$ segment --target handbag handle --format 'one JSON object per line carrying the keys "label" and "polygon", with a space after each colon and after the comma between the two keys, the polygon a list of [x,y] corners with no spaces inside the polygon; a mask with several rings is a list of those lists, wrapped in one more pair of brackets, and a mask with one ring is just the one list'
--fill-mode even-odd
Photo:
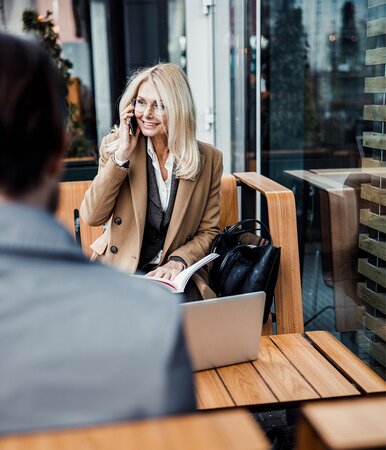
{"label": "handbag handle", "polygon": [[221,273],[223,270],[228,260],[232,254],[240,248],[250,247],[249,246],[249,245],[244,244],[240,244],[236,246],[235,246],[227,252],[227,253],[221,264],[219,269],[219,273]]}
{"label": "handbag handle", "polygon": [[223,231],[224,232],[220,234],[227,235],[229,235],[233,233],[234,235],[246,233],[252,230],[245,230],[241,229],[240,231],[234,231],[238,228],[248,223],[252,223],[256,224],[257,223],[260,227],[261,228],[256,228],[252,231],[255,231],[263,229],[267,234],[269,243],[272,244],[272,237],[266,224],[256,219],[243,219],[245,220],[241,220]]}
{"label": "handbag handle", "polygon": [[235,230],[243,225],[247,223],[252,223],[256,224],[256,223],[260,225],[260,228],[256,228],[252,231],[256,231],[259,229],[263,229],[266,233],[268,237],[268,241],[272,246],[272,238],[268,228],[264,223],[256,219],[244,219],[231,226],[227,228],[222,232],[217,235],[213,240],[211,246],[211,252],[216,252],[219,241],[225,236],[229,236],[231,234],[236,235],[240,235],[247,232],[249,232],[252,230],[243,230],[243,229],[236,231]]}
{"label": "handbag handle", "polygon": [[[224,231],[225,234],[229,234],[231,233],[238,228],[248,223],[258,223],[263,230],[265,230],[269,237],[271,242],[272,242],[272,238],[268,228],[267,225],[259,220],[255,219],[243,219],[245,220],[241,220],[228,228]],[[246,231],[250,231],[248,230],[243,230]]]}

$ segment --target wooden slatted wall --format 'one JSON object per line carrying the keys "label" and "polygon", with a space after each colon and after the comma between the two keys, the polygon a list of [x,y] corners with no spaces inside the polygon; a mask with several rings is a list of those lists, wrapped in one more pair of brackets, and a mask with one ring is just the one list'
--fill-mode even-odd
{"label": "wooden slatted wall", "polygon": [[386,46],[386,0],[368,0],[369,14],[369,20],[367,26],[367,36],[372,47],[366,52],[366,65],[374,67],[374,76],[365,79],[365,93],[374,94],[374,104],[364,106],[364,119],[374,122],[374,131],[363,133],[363,145],[371,150],[371,157],[364,158],[362,162],[363,167],[372,167],[385,168],[371,177],[371,183],[362,185],[361,196],[370,202],[370,209],[362,209],[360,215],[360,222],[367,227],[367,232],[359,236],[359,247],[366,252],[367,257],[359,259],[358,268],[359,272],[366,277],[366,281],[358,284],[358,294],[365,304],[364,321],[366,329],[370,332],[369,353],[380,365],[380,371],[384,376],[386,364],[386,263]]}

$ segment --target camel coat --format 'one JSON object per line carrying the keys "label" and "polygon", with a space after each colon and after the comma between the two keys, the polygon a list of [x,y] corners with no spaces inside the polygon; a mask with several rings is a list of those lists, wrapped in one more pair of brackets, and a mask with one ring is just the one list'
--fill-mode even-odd
{"label": "camel coat", "polygon": [[[107,230],[90,246],[94,251],[92,259],[111,265],[125,272],[132,273],[136,271],[139,261],[145,224],[147,204],[146,139],[141,135],[131,158],[129,169],[123,168],[115,164],[111,157],[113,152],[106,145],[118,138],[117,133],[112,132],[102,140],[98,173],[86,194],[81,206],[80,213],[82,219],[87,225],[98,226],[107,223]],[[173,210],[165,240],[160,265],[164,264],[172,255],[183,258],[189,266],[208,254],[212,240],[219,231],[220,199],[220,190],[222,170],[222,153],[211,145],[199,142],[199,148],[201,156],[201,170],[194,180],[180,179]],[[204,299],[216,296],[207,284],[207,271],[201,268],[192,278]]]}

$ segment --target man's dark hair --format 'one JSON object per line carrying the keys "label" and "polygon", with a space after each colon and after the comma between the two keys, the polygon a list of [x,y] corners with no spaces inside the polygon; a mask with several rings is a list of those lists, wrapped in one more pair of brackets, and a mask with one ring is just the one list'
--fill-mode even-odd
{"label": "man's dark hair", "polygon": [[0,32],[0,186],[0,190],[11,196],[18,196],[37,186],[41,179],[44,168],[50,156],[63,150],[65,117],[66,113],[64,98],[64,88],[57,70],[54,66],[52,60],[39,43]]}

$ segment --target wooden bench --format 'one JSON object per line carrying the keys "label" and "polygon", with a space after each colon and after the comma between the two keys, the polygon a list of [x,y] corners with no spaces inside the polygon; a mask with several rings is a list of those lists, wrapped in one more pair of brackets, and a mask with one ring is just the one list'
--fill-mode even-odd
{"label": "wooden bench", "polygon": [[[386,388],[385,382],[329,333],[324,331],[304,333],[301,287],[298,247],[295,202],[293,192],[264,176],[251,172],[223,176],[221,191],[221,228],[239,221],[239,213],[237,183],[241,185],[241,203],[242,218],[255,217],[253,207],[256,203],[256,193],[260,193],[266,199],[270,231],[275,245],[281,247],[281,260],[274,300],[276,323],[269,320],[263,329],[259,360],[226,367],[199,372],[195,374],[197,401],[200,409],[207,409],[240,406],[253,406],[287,404],[306,400],[365,395],[384,392]],[[90,182],[74,182],[68,187],[65,182],[61,184],[61,204],[58,214],[59,218],[74,217],[73,208],[79,208],[84,193]],[[89,230],[80,222],[81,238],[83,250],[87,253],[87,246],[92,242],[94,229]],[[71,219],[66,225],[71,227]],[[102,232],[98,227],[97,235]]]}
{"label": "wooden bench", "polygon": [[330,401],[316,404],[311,403],[302,407],[300,419],[297,429],[297,450],[359,450],[386,449],[386,429],[385,425],[386,397],[366,399],[362,398],[348,401]]}
{"label": "wooden bench", "polygon": [[86,191],[92,182],[88,180],[86,181],[81,181],[61,182],[59,185],[60,190],[59,195],[59,203],[56,216],[59,221],[67,228],[77,242],[80,244],[85,255],[91,256],[92,251],[90,248],[91,243],[101,235],[103,231],[103,227],[91,227],[87,225],[80,219],[79,214],[80,207]]}
{"label": "wooden bench", "polygon": [[219,450],[268,450],[270,446],[262,431],[247,412],[242,410],[233,411],[195,414],[156,419],[137,421],[119,424],[101,425],[93,427],[56,431],[49,431],[17,436],[8,436],[0,437],[0,450],[45,450],[49,449],[72,450],[88,449],[97,450],[137,450],[141,449],[162,450],[200,450],[204,449]]}

